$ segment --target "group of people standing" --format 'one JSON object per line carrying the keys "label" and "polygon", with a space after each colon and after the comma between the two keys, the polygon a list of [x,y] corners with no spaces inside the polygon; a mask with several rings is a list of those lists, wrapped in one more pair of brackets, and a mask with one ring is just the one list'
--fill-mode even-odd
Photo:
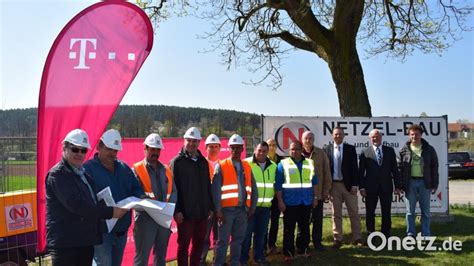
{"label": "group of people standing", "polygon": [[[46,209],[47,247],[52,257],[53,265],[91,265],[93,260],[97,265],[121,265],[128,229],[131,223],[131,212],[117,207],[108,207],[96,198],[98,192],[109,186],[115,203],[132,195],[176,204],[174,216],[178,230],[177,265],[205,265],[212,238],[214,247],[213,265],[226,265],[227,250],[230,244],[229,265],[247,265],[253,246],[253,261],[258,264],[268,264],[266,256],[277,252],[276,242],[280,215],[283,214],[283,253],[285,261],[291,261],[297,256],[310,257],[309,246],[312,239],[315,251],[323,251],[327,248],[322,244],[323,214],[324,203],[332,202],[333,248],[340,248],[343,244],[342,210],[344,202],[350,219],[353,245],[363,246],[358,205],[358,192],[365,198],[367,234],[375,231],[375,209],[380,199],[382,215],[382,233],[389,237],[391,226],[391,207],[393,188],[396,194],[404,192],[407,206],[407,235],[415,236],[415,206],[418,201],[422,215],[422,236],[430,236],[430,194],[437,190],[438,182],[438,164],[435,150],[421,136],[424,130],[416,124],[408,128],[409,140],[400,152],[401,163],[397,163],[395,150],[382,144],[382,132],[376,129],[370,132],[371,145],[358,156],[355,147],[343,142],[345,133],[341,127],[335,127],[332,132],[333,144],[320,148],[314,146],[315,136],[311,131],[304,132],[300,141],[293,141],[289,147],[289,157],[283,158],[276,153],[276,143],[273,138],[256,144],[252,157],[241,160],[245,140],[235,133],[228,139],[229,158],[218,160],[222,142],[214,133],[205,139],[207,157],[198,149],[201,139],[200,131],[195,127],[189,128],[184,135],[183,147],[169,165],[162,164],[159,159],[163,144],[159,134],[150,134],[144,141],[144,159],[130,167],[117,159],[117,152],[122,149],[120,133],[112,128],[103,134],[93,158],[84,163],[86,152],[91,148],[87,134],[79,129],[69,132],[63,141],[62,160],[49,171],[46,180]],[[135,265],[146,265],[153,249],[154,265],[165,265],[167,248],[171,230],[158,225],[146,212],[134,211]],[[107,229],[104,219],[117,218],[117,222],[111,231]]]}

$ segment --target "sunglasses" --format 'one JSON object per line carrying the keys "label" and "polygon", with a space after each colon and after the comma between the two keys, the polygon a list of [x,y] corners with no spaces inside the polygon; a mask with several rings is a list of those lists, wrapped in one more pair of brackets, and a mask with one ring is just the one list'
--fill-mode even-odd
{"label": "sunglasses", "polygon": [[74,147],[70,147],[70,150],[74,153],[79,153],[79,152],[83,154],[86,154],[87,153],[87,149],[76,148]]}

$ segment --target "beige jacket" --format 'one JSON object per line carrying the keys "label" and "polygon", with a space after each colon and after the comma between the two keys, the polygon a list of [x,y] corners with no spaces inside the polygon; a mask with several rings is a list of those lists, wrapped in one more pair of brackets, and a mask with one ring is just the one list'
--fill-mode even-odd
{"label": "beige jacket", "polygon": [[313,149],[311,153],[309,158],[311,158],[314,162],[318,179],[317,194],[318,199],[322,199],[322,194],[328,195],[332,185],[332,181],[330,167],[329,160],[325,152],[321,149],[314,146],[313,145]]}

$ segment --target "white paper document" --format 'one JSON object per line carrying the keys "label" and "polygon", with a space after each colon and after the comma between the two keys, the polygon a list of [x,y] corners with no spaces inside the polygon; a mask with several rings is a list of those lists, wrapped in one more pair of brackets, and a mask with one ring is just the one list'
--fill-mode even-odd
{"label": "white paper document", "polygon": [[141,199],[134,197],[129,197],[118,202],[116,206],[122,208],[129,209],[133,209],[139,211],[144,211],[157,223],[162,226],[166,228],[171,228],[171,223],[173,216],[175,207],[175,203],[170,203],[162,202],[150,199]]}
{"label": "white paper document", "polygon": [[[110,187],[107,187],[97,193],[97,197],[99,201],[104,200],[105,204],[110,207],[117,207],[127,209],[129,210],[132,209],[139,211],[144,211],[150,215],[155,222],[162,226],[170,229],[175,207],[175,203],[170,203],[162,202],[150,199],[140,199],[136,197],[129,197],[122,200],[116,203],[113,198],[111,192]],[[106,221],[108,232],[111,232],[116,223],[118,219],[116,218],[106,219]]]}
{"label": "white paper document", "polygon": [[[110,187],[107,187],[105,188],[99,192],[97,194],[98,201],[104,200],[105,204],[110,207],[115,207],[116,205],[111,192]],[[109,234],[110,233],[118,220],[117,218],[113,218],[109,219],[105,219],[108,230]]]}

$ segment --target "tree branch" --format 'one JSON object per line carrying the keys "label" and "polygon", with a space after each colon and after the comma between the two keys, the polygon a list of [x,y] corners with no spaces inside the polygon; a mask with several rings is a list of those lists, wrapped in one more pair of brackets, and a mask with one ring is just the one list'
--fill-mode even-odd
{"label": "tree branch", "polygon": [[323,48],[320,46],[311,41],[307,41],[298,37],[293,35],[287,31],[283,31],[278,33],[270,34],[265,33],[261,30],[260,32],[259,30],[259,37],[263,39],[279,38],[283,40],[296,48],[310,52],[315,53],[321,58],[326,61],[327,61],[327,55]]}
{"label": "tree branch", "polygon": [[391,3],[388,2],[390,1],[384,0],[384,2],[387,14],[389,21],[389,25],[391,29],[392,35],[390,43],[390,49],[393,50],[396,37],[395,25],[393,19],[390,8]]}
{"label": "tree branch", "polygon": [[242,31],[250,18],[250,17],[261,9],[267,7],[267,4],[265,3],[257,5],[254,7],[246,14],[238,8],[238,11],[242,14],[241,16],[236,18],[237,24],[238,22],[238,27],[239,31]]}
{"label": "tree branch", "polygon": [[321,46],[326,51],[330,49],[331,45],[330,38],[331,32],[320,23],[313,12],[310,4],[308,0],[302,1],[284,1],[287,6],[285,10],[287,11],[290,17],[303,33],[310,39],[315,43]]}

